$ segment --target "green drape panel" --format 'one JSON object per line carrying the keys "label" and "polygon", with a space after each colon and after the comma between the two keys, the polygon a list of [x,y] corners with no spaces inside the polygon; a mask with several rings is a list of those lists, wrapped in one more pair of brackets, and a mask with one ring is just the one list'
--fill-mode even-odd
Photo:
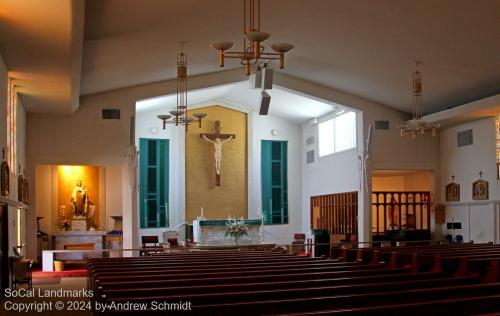
{"label": "green drape panel", "polygon": [[140,228],[169,227],[168,213],[169,173],[169,140],[161,139],[152,139],[140,138],[140,151],[139,168],[140,180],[139,194],[140,208]]}
{"label": "green drape panel", "polygon": [[262,208],[265,224],[288,224],[288,209],[287,186],[287,141],[275,141],[263,140],[261,144],[261,157],[262,201]]}

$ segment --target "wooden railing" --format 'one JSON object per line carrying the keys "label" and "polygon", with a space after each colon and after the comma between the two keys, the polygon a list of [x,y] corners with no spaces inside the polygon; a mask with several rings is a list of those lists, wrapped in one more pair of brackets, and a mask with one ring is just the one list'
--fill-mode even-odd
{"label": "wooden railing", "polygon": [[388,230],[430,230],[430,218],[431,196],[431,192],[390,192],[374,191],[372,194],[372,234],[383,234]]}
{"label": "wooden railing", "polygon": [[340,193],[315,196],[311,197],[310,203],[311,207],[311,228],[316,229],[329,229],[331,234],[352,235],[356,235],[358,231],[358,192],[348,192],[344,193]]}

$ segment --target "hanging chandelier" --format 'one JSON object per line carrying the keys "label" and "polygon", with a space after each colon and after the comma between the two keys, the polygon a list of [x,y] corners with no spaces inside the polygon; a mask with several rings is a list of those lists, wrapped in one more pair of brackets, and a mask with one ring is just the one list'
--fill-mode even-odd
{"label": "hanging chandelier", "polygon": [[[440,126],[440,124],[434,124],[426,122],[422,118],[423,110],[422,87],[422,76],[420,71],[416,70],[413,74],[413,94],[412,115],[412,119],[405,124],[406,125],[399,126],[401,133],[401,137],[404,137],[406,135],[411,135],[412,139],[415,140],[417,135],[424,135],[426,131],[432,131],[432,136],[436,136],[437,130]],[[420,63],[418,60],[416,63],[417,68]]]}
{"label": "hanging chandelier", "polygon": [[163,123],[163,129],[165,129],[167,124],[184,125],[187,132],[189,124],[199,123],[199,128],[201,128],[202,119],[208,115],[204,113],[193,113],[192,117],[188,117],[187,90],[187,55],[183,51],[184,41],[180,43],[181,50],[177,57],[177,105],[176,110],[170,111],[170,114],[162,114],[157,116]]}
{"label": "hanging chandelier", "polygon": [[233,47],[234,43],[230,41],[220,41],[211,43],[212,48],[219,52],[219,66],[224,68],[224,58],[237,58],[241,60],[246,76],[250,75],[250,66],[258,63],[260,59],[269,60],[279,60],[279,65],[280,69],[284,69],[284,54],[294,48],[294,44],[284,43],[276,43],[269,45],[274,52],[265,52],[264,48],[261,44],[270,37],[270,34],[260,30],[260,0],[244,0],[244,10],[243,29],[244,33],[243,42],[243,51],[226,51]]}

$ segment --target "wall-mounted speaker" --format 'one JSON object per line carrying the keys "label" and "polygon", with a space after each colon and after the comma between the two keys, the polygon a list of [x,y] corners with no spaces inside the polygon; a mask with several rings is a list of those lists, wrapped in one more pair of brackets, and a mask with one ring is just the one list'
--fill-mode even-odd
{"label": "wall-mounted speaker", "polygon": [[250,88],[253,89],[260,89],[262,84],[262,72],[259,70],[255,71],[257,72],[251,74],[249,80]]}
{"label": "wall-mounted speaker", "polygon": [[264,68],[262,71],[262,89],[264,90],[268,89],[272,89],[273,85],[273,70],[268,68]]}
{"label": "wall-mounted speaker", "polygon": [[306,163],[309,164],[314,163],[315,153],[314,155],[314,150],[310,150],[306,152]]}
{"label": "wall-mounted speaker", "polygon": [[261,93],[260,102],[260,109],[259,114],[262,115],[266,115],[268,114],[271,97],[269,94],[264,91]]}
{"label": "wall-mounted speaker", "polygon": [[309,137],[308,137],[305,142],[307,146],[308,145],[313,145],[315,141],[315,137],[313,136]]}

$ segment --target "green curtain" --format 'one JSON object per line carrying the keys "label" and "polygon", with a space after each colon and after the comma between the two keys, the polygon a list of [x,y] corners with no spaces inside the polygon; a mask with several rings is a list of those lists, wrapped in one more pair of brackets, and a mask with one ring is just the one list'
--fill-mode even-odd
{"label": "green curtain", "polygon": [[139,165],[140,183],[139,194],[140,201],[140,228],[169,227],[168,202],[168,198],[169,188],[168,184],[169,176],[169,140],[161,139],[152,139],[140,138],[140,154]]}
{"label": "green curtain", "polygon": [[288,208],[287,185],[287,141],[278,141],[262,140],[261,145],[262,201],[262,208],[265,224],[288,224]]}

